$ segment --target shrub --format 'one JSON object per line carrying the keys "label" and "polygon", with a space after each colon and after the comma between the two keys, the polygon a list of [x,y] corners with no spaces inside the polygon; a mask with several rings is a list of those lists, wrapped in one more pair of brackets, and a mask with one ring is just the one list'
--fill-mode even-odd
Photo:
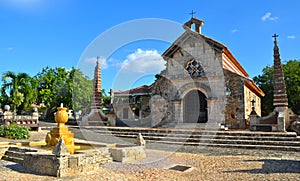
{"label": "shrub", "polygon": [[27,127],[14,124],[13,124],[8,126],[9,125],[0,126],[0,137],[7,137],[11,139],[28,139],[30,136],[30,128]]}

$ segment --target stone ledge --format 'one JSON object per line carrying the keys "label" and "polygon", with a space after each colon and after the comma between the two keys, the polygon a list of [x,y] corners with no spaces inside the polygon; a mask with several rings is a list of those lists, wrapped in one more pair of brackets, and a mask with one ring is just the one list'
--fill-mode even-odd
{"label": "stone ledge", "polygon": [[24,155],[24,159],[23,166],[25,170],[36,173],[46,175],[61,177],[67,176],[74,175],[78,173],[97,169],[103,164],[111,162],[112,160],[108,155],[104,155],[100,152],[94,152],[94,154],[88,153],[90,154],[83,154],[64,156],[55,156],[51,154],[39,153],[35,153],[29,152]]}
{"label": "stone ledge", "polygon": [[130,146],[132,147],[127,147],[117,148],[119,147],[114,148],[110,148],[109,151],[111,154],[114,161],[120,162],[125,163],[123,162],[128,162],[140,160],[146,158],[145,149],[143,146]]}

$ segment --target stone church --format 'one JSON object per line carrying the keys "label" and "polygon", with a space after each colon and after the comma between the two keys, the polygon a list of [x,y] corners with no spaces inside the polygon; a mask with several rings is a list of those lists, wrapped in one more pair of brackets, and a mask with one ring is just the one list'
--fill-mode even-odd
{"label": "stone church", "polygon": [[124,91],[111,91],[112,95],[112,104],[117,118],[116,125],[163,127],[170,127],[196,125],[225,126],[231,129],[246,129],[249,125],[249,115],[253,108],[259,116],[261,112],[261,98],[265,93],[255,84],[246,71],[225,45],[202,34],[201,29],[205,22],[196,18],[192,18],[183,25],[185,32],[173,42],[173,43],[162,55],[166,63],[166,69],[156,76],[156,81],[151,85],[147,85]]}

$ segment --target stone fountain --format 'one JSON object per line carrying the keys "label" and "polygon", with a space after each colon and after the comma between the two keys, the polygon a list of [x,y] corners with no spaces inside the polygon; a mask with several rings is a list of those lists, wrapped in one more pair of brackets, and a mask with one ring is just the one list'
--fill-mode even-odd
{"label": "stone fountain", "polygon": [[[75,175],[81,172],[85,172],[97,169],[102,165],[113,161],[122,162],[130,162],[140,160],[146,158],[145,149],[145,142],[140,134],[135,145],[108,144],[104,143],[92,142],[84,140],[78,140],[74,141],[74,133],[70,132],[65,124],[68,120],[68,116],[67,109],[61,104],[55,116],[55,121],[57,124],[46,136],[45,141],[37,142],[22,143],[14,145],[7,143],[3,149],[0,148],[0,157],[8,152],[22,164],[25,171],[29,171],[31,173],[61,177]],[[9,152],[11,148],[13,151]]]}
{"label": "stone fountain", "polygon": [[55,122],[57,123],[57,127],[55,127],[48,133],[47,134],[45,140],[47,144],[47,146],[53,147],[57,145],[62,138],[64,142],[64,143],[71,154],[74,154],[75,147],[74,142],[74,133],[73,133],[67,129],[69,128],[65,126],[65,124],[68,120],[68,117],[67,108],[63,107],[63,105],[62,103],[60,108],[59,106],[57,109],[58,110],[56,114],[55,115]]}

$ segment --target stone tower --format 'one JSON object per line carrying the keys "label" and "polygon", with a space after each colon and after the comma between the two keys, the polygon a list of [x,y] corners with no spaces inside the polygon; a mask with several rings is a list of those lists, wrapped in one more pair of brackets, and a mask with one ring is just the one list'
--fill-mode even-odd
{"label": "stone tower", "polygon": [[273,104],[275,108],[275,110],[278,114],[277,123],[278,127],[278,131],[282,131],[285,132],[286,130],[286,122],[288,119],[288,100],[287,96],[285,82],[282,67],[279,50],[277,43],[277,39],[278,35],[274,34],[273,38],[274,38],[274,65],[274,89],[273,96],[274,96],[273,100]]}
{"label": "stone tower", "polygon": [[285,132],[286,130],[285,126],[288,119],[288,100],[287,96],[285,82],[282,67],[279,50],[277,43],[277,39],[278,35],[274,34],[273,39],[274,37],[274,49],[273,47],[274,53],[273,52],[274,60],[274,79],[273,104],[275,108],[272,113],[267,116],[261,118],[254,113],[253,115],[251,112],[250,119],[250,130],[257,131],[274,131]]}
{"label": "stone tower", "polygon": [[273,103],[274,107],[288,107],[288,100],[287,96],[285,83],[282,67],[279,50],[276,37],[278,37],[279,36],[275,34],[273,37],[275,38],[274,43],[274,90],[273,95],[274,93]]}
{"label": "stone tower", "polygon": [[88,115],[83,117],[81,125],[88,125],[93,126],[106,125],[107,123],[107,116],[103,113],[102,108],[102,94],[101,75],[101,67],[100,67],[98,58],[97,56],[96,68],[95,66],[94,77],[94,81],[92,97],[91,104],[91,111]]}
{"label": "stone tower", "polygon": [[94,77],[94,81],[93,90],[92,99],[91,108],[92,110],[97,109],[101,109],[102,101],[102,92],[101,71],[101,67],[99,65],[99,61],[97,56],[96,68],[95,66]]}

